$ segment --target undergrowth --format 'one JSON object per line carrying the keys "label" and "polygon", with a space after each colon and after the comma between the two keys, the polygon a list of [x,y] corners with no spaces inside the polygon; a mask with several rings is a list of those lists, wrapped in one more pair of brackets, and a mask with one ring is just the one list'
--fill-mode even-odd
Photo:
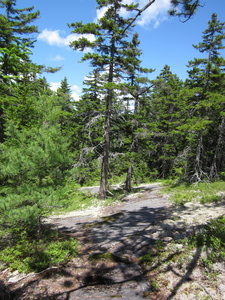
{"label": "undergrowth", "polygon": [[87,189],[81,189],[79,185],[74,185],[74,183],[70,183],[72,184],[67,184],[60,192],[60,197],[57,198],[60,199],[56,202],[53,201],[53,207],[54,213],[60,213],[89,208],[93,206],[99,205],[104,206],[110,204],[114,202],[119,192],[115,191],[104,200],[98,200],[97,198],[98,194],[93,194]]}
{"label": "undergrowth", "polygon": [[163,193],[165,193],[169,194],[169,199],[176,205],[183,205],[187,202],[194,201],[198,201],[204,204],[216,202],[218,202],[224,199],[225,199],[225,190],[224,183],[223,181],[219,181],[217,182],[210,183],[204,182],[202,182],[198,184],[176,184],[178,183],[171,184],[171,181],[169,186],[165,186],[163,189]]}
{"label": "undergrowth", "polygon": [[[167,270],[174,270],[175,274],[179,270],[185,273],[189,270],[193,271],[196,266],[200,266],[201,271],[208,279],[210,283],[213,278],[214,282],[217,274],[212,266],[216,263],[223,263],[225,259],[225,216],[222,216],[215,219],[211,220],[200,228],[198,228],[198,233],[188,236],[182,240],[178,240],[167,243],[159,239],[154,246],[148,251],[148,253],[140,258],[140,262],[145,273],[149,281],[151,288],[148,294],[151,299],[152,293],[156,293],[155,285],[157,285],[159,293],[164,281],[168,277]],[[168,286],[170,285],[169,280],[165,287],[168,291]],[[196,260],[196,254],[201,253],[198,257]],[[154,282],[152,285],[152,280],[154,277]],[[189,276],[191,276],[190,272]]]}
{"label": "undergrowth", "polygon": [[195,236],[190,239],[189,244],[198,247],[203,247],[207,254],[207,260],[209,263],[222,262],[225,260],[225,215],[210,221],[205,225],[202,228],[201,232],[199,233]]}
{"label": "undergrowth", "polygon": [[14,240],[12,239],[9,241],[8,237],[4,237],[1,239],[0,250],[0,270],[3,269],[8,268],[12,271],[16,270],[19,272],[27,273],[32,272],[39,272],[59,263],[64,263],[70,259],[71,257],[75,257],[77,254],[77,250],[78,244],[73,238],[69,238],[61,236],[55,231],[49,230],[45,230],[40,238],[41,239],[35,239],[33,240],[27,237],[25,233],[21,235],[20,239]]}
{"label": "undergrowth", "polygon": [[70,181],[65,184],[56,188],[50,187],[36,187],[36,189],[27,185],[20,186],[20,190],[10,187],[5,187],[0,189],[0,208],[1,212],[0,219],[0,270],[7,268],[13,271],[15,270],[26,273],[33,272],[39,272],[53,265],[65,262],[72,257],[76,256],[77,250],[77,242],[73,239],[69,239],[63,236],[59,236],[57,232],[46,228],[46,224],[43,223],[43,219],[54,212],[56,214],[87,208],[98,205],[105,205],[110,203],[114,200],[112,196],[105,201],[100,201],[96,199],[96,195],[93,195],[86,190],[82,191],[79,186]]}

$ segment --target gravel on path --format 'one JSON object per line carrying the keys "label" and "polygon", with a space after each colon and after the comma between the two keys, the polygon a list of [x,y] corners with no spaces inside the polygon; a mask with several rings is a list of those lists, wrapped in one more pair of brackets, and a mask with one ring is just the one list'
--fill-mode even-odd
{"label": "gravel on path", "polygon": [[[92,269],[86,276],[79,289],[70,293],[69,300],[82,299],[98,299],[102,300],[117,297],[124,299],[134,300],[143,299],[144,295],[149,289],[148,283],[145,280],[141,268],[138,263],[138,259],[141,255],[145,254],[151,244],[154,244],[155,240],[152,235],[156,230],[153,225],[158,224],[160,227],[160,223],[165,218],[164,211],[170,205],[166,198],[159,194],[161,184],[155,183],[143,185],[137,188],[137,192],[124,198],[122,202],[109,206],[103,207],[96,206],[91,209],[84,211],[71,213],[66,216],[55,216],[49,220],[62,231],[68,233],[73,233],[77,240],[83,244],[85,255],[92,256],[96,255],[100,257],[106,253],[114,255],[118,260],[110,269],[107,264],[100,272]],[[96,187],[91,192],[97,192]]]}
{"label": "gravel on path", "polygon": [[[80,245],[78,257],[65,265],[41,272],[42,273],[25,276],[24,280],[18,277],[19,274],[12,274],[8,276],[8,271],[3,275],[19,290],[24,290],[25,296],[18,296],[18,300],[38,299],[53,300],[79,300],[91,299],[106,300],[114,298],[134,300],[143,299],[150,289],[139,263],[139,258],[148,252],[158,239],[167,243],[181,239],[190,234],[196,229],[199,224],[203,224],[213,218],[225,214],[224,202],[204,205],[197,202],[185,203],[184,207],[175,207],[168,201],[167,196],[160,194],[161,187],[159,183],[141,185],[137,188],[135,193],[125,196],[122,201],[106,207],[102,206],[100,201],[96,201],[94,206],[86,210],[76,211],[63,215],[54,215],[48,218],[46,222],[56,227],[66,235],[74,237]],[[98,193],[98,187],[87,188],[93,194]],[[190,294],[187,299],[197,299]],[[184,299],[177,295],[174,300]],[[180,279],[179,275],[171,284]],[[221,277],[221,286],[225,278]]]}

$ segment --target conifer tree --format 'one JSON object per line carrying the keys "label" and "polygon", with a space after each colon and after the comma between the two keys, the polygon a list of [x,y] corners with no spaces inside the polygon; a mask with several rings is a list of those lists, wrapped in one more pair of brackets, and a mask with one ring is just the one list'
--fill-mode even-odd
{"label": "conifer tree", "polygon": [[75,169],[77,170],[76,174],[76,178],[80,184],[89,183],[91,179],[96,180],[99,175],[99,166],[98,161],[102,154],[102,139],[104,132],[103,130],[104,126],[104,92],[102,91],[105,80],[105,74],[102,74],[96,67],[85,79],[83,83],[84,85],[83,91],[80,100],[75,103],[75,112],[74,116],[75,128],[74,147],[76,154],[76,162]]}
{"label": "conifer tree", "polygon": [[123,8],[131,10],[137,7],[136,5],[123,4],[122,0],[97,0],[98,8],[106,8],[106,11],[103,17],[96,23],[89,23],[85,25],[80,22],[69,25],[75,29],[71,32],[82,34],[92,34],[96,37],[94,41],[90,41],[86,38],[82,37],[77,41],[71,43],[71,45],[74,49],[78,49],[82,50],[88,47],[95,49],[96,53],[88,53],[84,55],[82,60],[90,60],[93,67],[101,68],[102,72],[107,72],[107,80],[103,87],[105,91],[105,126],[103,150],[102,168],[99,197],[101,199],[105,199],[107,194],[109,162],[110,142],[111,121],[113,102],[115,95],[114,91],[118,88],[116,81],[121,72],[121,68],[120,57],[117,50],[122,47],[125,41],[126,34],[123,31],[129,21],[120,16],[120,10]]}
{"label": "conifer tree", "polygon": [[67,77],[64,77],[64,78],[61,82],[59,87],[56,92],[56,104],[60,106],[62,115],[61,114],[60,121],[61,127],[63,131],[66,131],[72,135],[74,124],[74,111],[75,113],[74,106],[75,102],[72,97],[72,93],[70,85],[68,84]]}
{"label": "conifer tree", "polygon": [[[0,3],[1,12],[0,17],[0,90],[1,99],[0,104],[0,142],[4,141],[4,128],[5,108],[10,105],[11,101],[16,101],[12,98],[15,94],[24,95],[28,94],[29,87],[27,84],[27,80],[31,81],[31,76],[36,75],[36,73],[40,71],[40,68],[34,64],[33,65],[29,59],[30,49],[33,45],[34,41],[32,37],[29,37],[30,34],[37,32],[37,27],[30,24],[32,22],[36,20],[39,16],[39,12],[32,12],[33,7],[21,9],[16,8],[16,0],[1,0]],[[18,86],[23,80],[23,89],[18,88]]]}
{"label": "conifer tree", "polygon": [[43,210],[47,208],[51,203],[51,195],[55,189],[63,184],[66,174],[72,163],[72,154],[69,150],[70,144],[70,140],[67,132],[62,132],[60,124],[61,108],[54,103],[54,96],[43,96],[34,98],[32,102],[33,114],[29,116],[30,122],[24,125],[17,124],[17,119],[10,115],[7,116],[5,126],[5,142],[0,144],[0,174],[1,188],[0,207],[1,211],[0,222],[0,228],[10,229],[11,232],[19,234],[24,233],[37,237],[37,230],[40,223],[40,218],[43,214]]}
{"label": "conifer tree", "polygon": [[205,179],[212,179],[218,176],[219,171],[223,166],[223,155],[219,154],[219,148],[223,153],[224,145],[222,137],[224,134],[224,94],[225,64],[225,59],[220,55],[220,50],[224,49],[223,42],[225,35],[225,23],[218,20],[216,14],[212,14],[211,20],[208,23],[208,28],[203,33],[203,41],[193,46],[200,52],[207,55],[203,58],[195,59],[189,62],[189,78],[187,81],[188,87],[194,89],[194,96],[190,104],[192,106],[193,116],[193,141],[192,146],[195,145],[195,154],[190,161],[191,162],[189,174],[190,174],[190,180],[199,182]]}
{"label": "conifer tree", "polygon": [[[126,120],[126,126],[123,121],[123,127],[126,127],[121,131],[124,135],[125,143],[128,148],[123,150],[127,152],[125,156],[128,164],[127,173],[125,184],[125,189],[130,192],[131,188],[131,182],[136,163],[139,161],[138,154],[138,143],[137,132],[143,121],[143,119],[140,113],[144,98],[149,91],[152,85],[150,81],[147,76],[150,73],[154,71],[154,70],[141,67],[141,62],[140,57],[142,53],[139,47],[140,42],[137,33],[135,33],[130,43],[128,41],[126,46],[121,52],[121,58],[123,62],[124,68],[124,78],[127,85],[122,90],[122,96],[124,101],[127,102],[126,108],[124,114],[123,114]],[[127,130],[123,130],[126,128]]]}
{"label": "conifer tree", "polygon": [[[0,7],[5,13],[0,15],[3,22],[1,26],[2,30],[0,34],[0,44],[1,48],[5,48],[10,52],[16,45],[20,49],[24,47],[28,48],[33,47],[35,40],[31,37],[29,37],[29,34],[36,33],[38,32],[37,26],[29,25],[39,17],[40,13],[39,11],[33,12],[34,7],[23,8],[21,9],[16,8],[16,0],[0,0]],[[13,64],[9,53],[6,51],[5,53],[1,53],[2,57],[2,62],[1,67],[2,73],[6,76],[10,74],[17,75],[18,71]],[[24,61],[24,56],[20,58]],[[24,51],[20,51],[19,53],[24,53]]]}
{"label": "conifer tree", "polygon": [[[62,96],[66,98],[66,100],[70,101],[71,99],[71,88],[69,84],[68,83],[67,77],[63,77],[65,78],[61,81],[60,86],[57,90],[56,92],[58,96]],[[70,105],[69,106],[70,108]]]}
{"label": "conifer tree", "polygon": [[169,66],[165,65],[155,80],[153,80],[153,87],[151,91],[148,106],[149,111],[147,115],[149,119],[148,126],[152,134],[151,139],[151,155],[150,162],[151,168],[156,170],[159,177],[165,178],[172,173],[174,161],[178,155],[182,148],[181,136],[178,135],[176,128],[182,124],[182,112],[185,106],[183,96],[182,98],[183,82],[178,77],[177,75],[172,73]]}

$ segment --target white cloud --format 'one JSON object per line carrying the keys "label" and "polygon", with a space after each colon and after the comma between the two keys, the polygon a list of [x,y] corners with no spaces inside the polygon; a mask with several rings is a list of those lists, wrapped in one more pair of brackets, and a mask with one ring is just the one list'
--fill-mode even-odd
{"label": "white cloud", "polygon": [[[120,15],[125,18],[127,18],[131,17],[131,12],[126,10],[127,9],[123,8],[120,10]],[[133,3],[135,2],[132,0],[123,0],[122,2],[124,3],[122,4],[129,5]]]}
{"label": "white cloud", "polygon": [[[75,85],[74,85],[70,87],[71,91],[71,95],[72,97],[75,101],[79,101],[80,97],[81,89],[79,86]],[[61,84],[61,82],[51,82],[50,85],[50,89],[53,91],[57,91],[58,87],[59,88]]]}
{"label": "white cloud", "polygon": [[52,31],[53,30],[44,29],[38,36],[38,40],[46,42],[50,45],[65,46],[69,45],[68,44],[67,38],[60,37],[60,30],[56,30]]}
{"label": "white cloud", "polygon": [[[48,43],[49,45],[54,46],[63,46],[61,47],[69,46],[69,44],[73,41],[78,40],[81,36],[82,35],[76,34],[70,34],[65,37],[62,36],[63,32],[64,31],[56,30],[51,30],[45,29],[38,35],[37,39],[40,41],[43,41]],[[94,41],[95,39],[94,35],[90,34],[85,34],[81,37],[84,37],[91,41]]]}
{"label": "white cloud", "polygon": [[71,93],[72,98],[76,101],[79,101],[80,99],[80,95],[78,93],[74,92]]}
{"label": "white cloud", "polygon": [[[141,14],[137,20],[137,24],[144,27],[152,24],[153,28],[157,28],[162,22],[168,19],[168,15],[167,11],[171,8],[170,0],[156,0],[152,5]],[[139,9],[141,9],[151,0],[123,0],[123,4],[139,3]],[[102,8],[97,10],[97,16],[95,20],[95,22],[105,15],[105,13],[108,8],[109,7],[104,7]],[[134,13],[126,11],[127,10],[123,8],[120,13],[122,17],[128,18],[129,17],[133,17]]]}
{"label": "white cloud", "polygon": [[72,93],[72,97],[75,101],[79,101],[80,97],[81,89],[76,85],[72,85],[74,86],[71,86]]}
{"label": "white cloud", "polygon": [[[153,28],[157,28],[162,22],[168,19],[168,11],[171,7],[170,0],[157,0],[147,9],[143,12],[137,21],[137,24],[141,26],[144,26],[152,24],[153,26]],[[145,6],[149,1],[150,0],[142,0],[138,1],[140,3],[139,7],[141,8]]]}
{"label": "white cloud", "polygon": [[50,88],[52,91],[56,91],[60,86],[61,82],[51,82],[50,84]]}
{"label": "white cloud", "polygon": [[[97,13],[96,18],[94,22],[96,22],[103,17],[106,12],[110,7],[112,5],[107,5],[109,6],[105,6],[99,9],[97,9],[96,13],[96,15]],[[124,8],[122,8],[120,12],[120,15],[125,18],[130,16],[130,12],[128,11]],[[123,3],[126,4],[130,4],[134,1],[130,0],[123,0]]]}
{"label": "white cloud", "polygon": [[75,91],[80,93],[81,91],[80,87],[76,85],[72,85],[74,86],[71,86],[71,90]]}
{"label": "white cloud", "polygon": [[110,6],[105,6],[107,7],[103,7],[99,9],[97,9],[96,13],[97,15],[95,20],[93,21],[96,22],[103,17],[106,12]]}

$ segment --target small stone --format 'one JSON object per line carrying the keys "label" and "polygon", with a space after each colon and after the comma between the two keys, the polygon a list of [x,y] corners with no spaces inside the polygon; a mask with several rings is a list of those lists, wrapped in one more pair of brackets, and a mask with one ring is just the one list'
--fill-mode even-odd
{"label": "small stone", "polygon": [[164,237],[163,240],[163,241],[168,242],[170,242],[174,239],[172,237],[166,236],[168,237]]}

